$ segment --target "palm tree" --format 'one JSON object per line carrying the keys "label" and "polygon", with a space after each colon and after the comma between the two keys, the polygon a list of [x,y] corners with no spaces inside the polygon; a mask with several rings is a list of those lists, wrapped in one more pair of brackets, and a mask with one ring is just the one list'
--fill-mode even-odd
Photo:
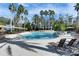
{"label": "palm tree", "polygon": [[44,12],[42,9],[40,12],[41,17],[42,15],[43,17]]}
{"label": "palm tree", "polygon": [[18,16],[19,14],[20,20],[23,20],[23,16],[25,16],[23,14],[25,11],[24,7],[21,5],[19,5],[17,12]]}
{"label": "palm tree", "polygon": [[72,18],[74,17],[70,16],[68,17],[69,23],[69,25],[72,25]]}
{"label": "palm tree", "polygon": [[35,27],[33,28],[36,29],[39,27],[39,25],[40,21],[39,23],[40,19],[39,17],[36,13],[33,17],[33,23]]}
{"label": "palm tree", "polygon": [[59,15],[59,21],[60,23],[64,23],[64,19],[63,21],[64,17],[61,15]]}
{"label": "palm tree", "polygon": [[20,17],[17,13],[14,18],[14,23],[13,21],[14,26],[18,26],[18,22]]}
{"label": "palm tree", "polygon": [[40,16],[41,24],[41,28],[42,26],[44,30],[44,20],[45,22],[43,15],[44,15],[44,11],[42,9],[40,12],[41,18]]}
{"label": "palm tree", "polygon": [[46,9],[44,12],[45,18],[45,22],[44,26],[46,29],[48,25],[47,22],[46,18],[47,20],[48,11]]}
{"label": "palm tree", "polygon": [[26,9],[24,12],[25,17],[24,18],[25,23],[24,21],[24,27],[25,29],[25,25],[27,21],[28,20],[26,16],[28,15],[28,11]]}
{"label": "palm tree", "polygon": [[48,11],[46,9],[44,12],[45,17],[46,16],[48,15]]}
{"label": "palm tree", "polygon": [[79,27],[79,4],[78,2],[75,6],[75,10],[77,11],[77,27]]}
{"label": "palm tree", "polygon": [[49,16],[50,24],[51,28],[54,23],[54,17],[55,13],[54,10],[49,10]]}
{"label": "palm tree", "polygon": [[20,20],[24,21],[22,25],[23,25],[24,29],[25,28],[25,24],[27,20],[27,17],[26,16],[28,15],[28,11],[23,7],[25,6],[19,5],[17,12],[17,16],[18,14],[20,18]]}
{"label": "palm tree", "polygon": [[17,14],[22,15],[20,14],[24,13],[24,7],[21,5],[19,5],[17,12]]}
{"label": "palm tree", "polygon": [[50,18],[52,15],[52,18],[55,14],[54,10],[49,10],[49,12]]}
{"label": "palm tree", "polygon": [[79,11],[79,4],[78,2],[75,6],[75,10],[78,11]]}
{"label": "palm tree", "polygon": [[39,17],[36,13],[33,17],[33,20],[36,25],[38,25],[39,21]]}
{"label": "palm tree", "polygon": [[[12,27],[13,15],[14,14],[16,10],[16,7],[13,3],[9,5],[9,9],[12,14],[12,17],[10,21],[10,26]],[[11,27],[11,31],[12,33],[12,29]]]}
{"label": "palm tree", "polygon": [[66,16],[65,20],[66,18],[65,22],[67,26],[73,25],[72,24],[72,17],[73,19],[72,15],[70,15],[66,14]]}

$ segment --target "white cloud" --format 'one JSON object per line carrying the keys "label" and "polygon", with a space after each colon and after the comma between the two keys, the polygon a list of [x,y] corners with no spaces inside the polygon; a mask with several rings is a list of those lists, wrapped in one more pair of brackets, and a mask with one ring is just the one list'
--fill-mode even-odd
{"label": "white cloud", "polygon": [[18,3],[19,6],[20,4],[24,6],[25,7],[29,7],[29,4],[22,3]]}
{"label": "white cloud", "polygon": [[51,9],[55,11],[56,15],[63,14],[63,15],[70,14],[68,15],[73,15],[73,17],[76,17],[77,15],[77,13],[74,9],[74,5],[76,4],[68,4],[68,6],[66,8],[65,6],[61,8],[57,8],[57,7],[51,4],[46,4],[46,6],[42,7],[44,6],[40,6],[36,5],[37,6],[34,6],[38,8],[34,8],[27,10],[29,11],[29,15],[39,14],[40,12],[40,10],[47,10]]}
{"label": "white cloud", "polygon": [[[66,6],[59,8],[61,7],[55,6],[52,4],[41,4],[43,5],[37,4],[27,4],[19,3],[17,4],[22,4],[25,8],[26,6],[26,10],[27,9],[29,14],[28,17],[30,20],[31,18],[34,14],[39,14],[40,12],[40,10],[49,10],[50,9],[55,11],[56,15],[58,15],[62,13],[63,14],[67,14],[68,12],[69,15],[73,15],[75,18],[77,15],[77,13],[74,9],[74,5],[76,4],[71,4],[71,3],[67,5],[69,6],[65,7]],[[10,17],[10,11],[8,9],[4,8],[2,8],[4,9],[0,8],[0,16],[3,16],[11,18]]]}
{"label": "white cloud", "polygon": [[3,16],[7,18],[11,18],[10,11],[6,9],[2,8],[4,9],[0,8],[0,16]]}

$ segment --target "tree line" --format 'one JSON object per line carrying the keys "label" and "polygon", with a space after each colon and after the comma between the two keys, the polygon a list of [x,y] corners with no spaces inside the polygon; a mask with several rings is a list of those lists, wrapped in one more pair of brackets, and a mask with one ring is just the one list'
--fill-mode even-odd
{"label": "tree line", "polygon": [[[76,11],[77,11],[77,15],[76,20],[73,21],[73,16],[72,15],[68,15],[68,13],[66,16],[60,15],[59,16],[58,20],[55,19],[55,16],[56,14],[54,10],[40,10],[39,14],[40,12],[40,15],[37,14],[33,15],[32,20],[31,21],[33,22],[31,22],[29,21],[27,15],[28,17],[28,13],[29,14],[27,9],[22,5],[16,6],[17,5],[13,3],[9,5],[8,9],[9,9],[11,13],[11,17],[9,25],[10,24],[12,26],[17,26],[27,28],[27,30],[51,30],[52,29],[58,31],[56,30],[60,30],[65,31],[68,26],[72,26],[73,27],[78,28],[79,22],[79,3],[78,3],[74,6],[73,6]],[[12,28],[11,31],[12,33]]]}

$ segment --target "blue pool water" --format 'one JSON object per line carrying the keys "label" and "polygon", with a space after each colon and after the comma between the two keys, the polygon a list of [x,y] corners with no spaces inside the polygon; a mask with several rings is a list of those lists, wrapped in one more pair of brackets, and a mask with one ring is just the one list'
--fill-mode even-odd
{"label": "blue pool water", "polygon": [[58,36],[58,34],[57,33],[53,33],[41,32],[32,32],[32,33],[27,35],[27,34],[22,35],[21,38],[23,38],[29,40],[35,40],[44,39],[48,39],[57,38]]}

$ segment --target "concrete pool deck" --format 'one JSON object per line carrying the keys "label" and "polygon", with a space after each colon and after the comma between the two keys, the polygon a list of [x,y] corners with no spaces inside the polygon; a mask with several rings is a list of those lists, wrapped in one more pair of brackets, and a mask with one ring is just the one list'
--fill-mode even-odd
{"label": "concrete pool deck", "polygon": [[[35,42],[40,43],[46,45],[44,44],[48,44],[48,42],[55,42],[55,43],[60,41],[60,39],[66,38],[66,41],[69,41],[75,37],[71,36],[71,34],[68,34],[67,33],[59,35],[59,37],[51,39],[39,40],[30,40],[24,39],[26,40],[20,39],[20,40],[30,42]],[[6,38],[14,38],[12,39],[16,38],[16,37],[21,35],[28,34],[26,35],[33,33],[31,32],[22,32],[24,33],[13,34],[5,35]],[[54,33],[56,31],[51,31],[47,30],[49,31],[42,31],[45,32]],[[19,38],[17,39],[18,40],[19,40]],[[42,32],[41,30],[40,32]],[[34,31],[33,30],[33,32],[34,32]],[[36,30],[36,32],[37,32],[37,31]],[[16,40],[16,39],[15,39],[15,40]]]}
{"label": "concrete pool deck", "polygon": [[[60,41],[60,39],[65,38],[66,38],[66,41],[69,41],[73,38],[75,37],[73,37],[69,34],[63,34],[65,35],[60,35],[60,36],[54,39],[50,40],[26,40],[20,39],[20,40],[18,39],[14,39],[13,42],[9,43],[1,43],[0,46],[4,45],[4,46],[0,48],[0,57],[1,55],[4,56],[8,56],[9,55],[7,51],[7,48],[10,44],[12,55],[15,56],[60,56],[60,54],[56,53],[53,51],[52,52],[53,49],[52,48],[48,48],[47,46],[49,42],[55,42],[56,43]],[[6,35],[6,37],[12,38],[16,38],[14,37],[18,36],[18,34],[13,34],[9,35]],[[25,32],[20,34],[26,34],[24,33],[30,34],[30,32]],[[49,32],[49,31],[48,30],[48,32]],[[11,43],[12,43],[12,44],[11,45]]]}

